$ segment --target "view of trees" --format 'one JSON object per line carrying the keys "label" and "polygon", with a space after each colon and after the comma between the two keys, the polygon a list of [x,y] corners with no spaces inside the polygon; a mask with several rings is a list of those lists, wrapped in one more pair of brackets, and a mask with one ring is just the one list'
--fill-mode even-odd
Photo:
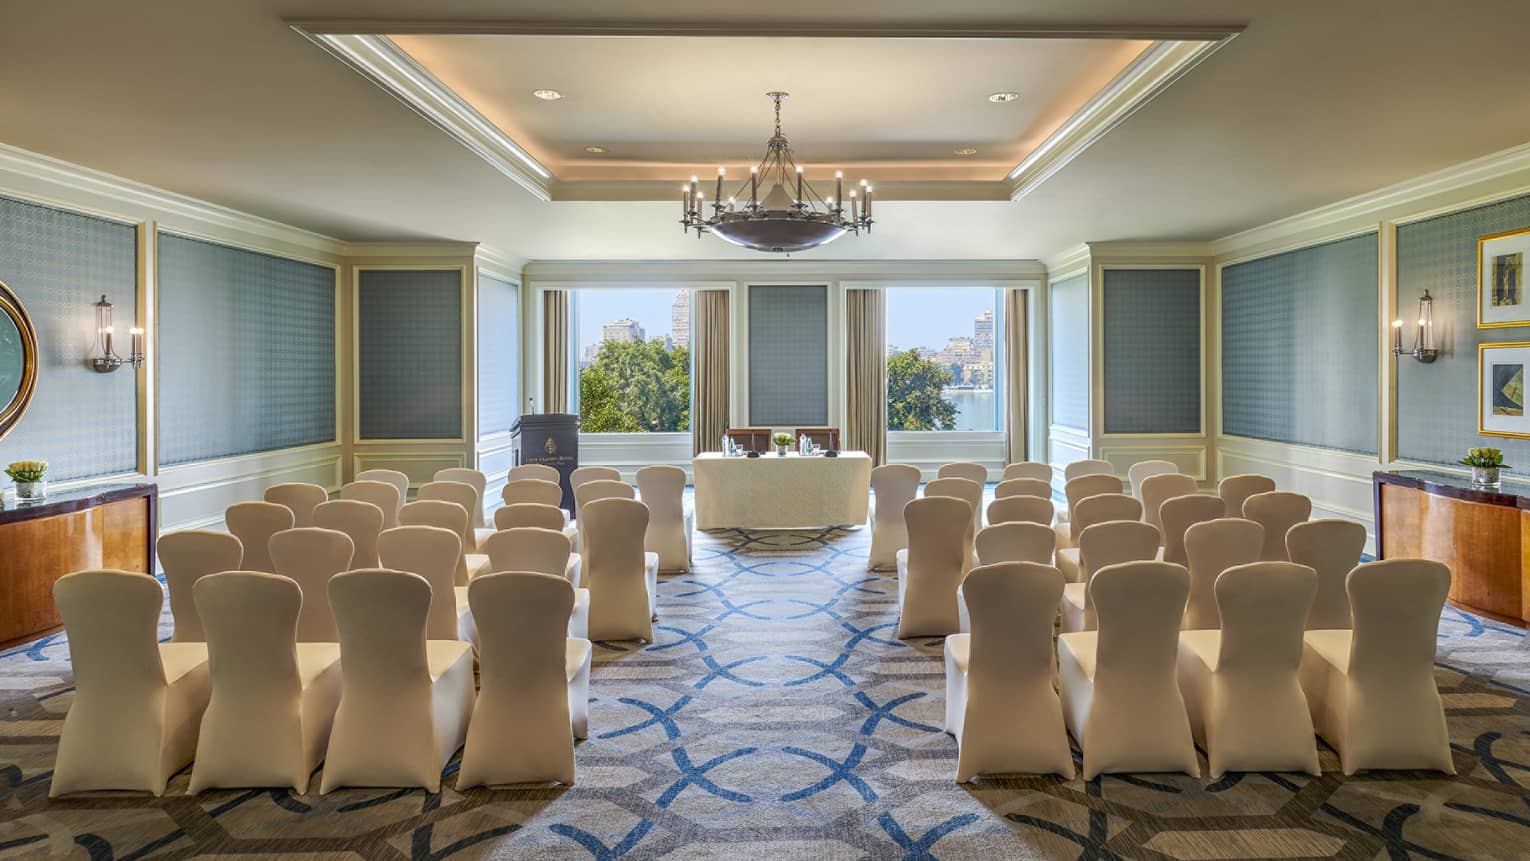
{"label": "view of trees", "polygon": [[911,349],[889,356],[887,360],[888,402],[888,430],[893,431],[948,430],[954,427],[957,411],[956,405],[944,397],[943,389],[954,381],[951,371],[938,362],[920,357],[916,350]]}
{"label": "view of trees", "polygon": [[579,410],[583,432],[682,432],[690,430],[690,351],[685,347],[666,348],[664,340],[655,338],[645,341],[607,341],[602,343],[595,360],[579,371]]}

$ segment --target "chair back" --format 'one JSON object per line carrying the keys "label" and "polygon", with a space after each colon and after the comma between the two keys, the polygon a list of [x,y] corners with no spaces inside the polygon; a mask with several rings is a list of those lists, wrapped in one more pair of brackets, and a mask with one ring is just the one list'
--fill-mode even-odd
{"label": "chair back", "polygon": [[1185,630],[1214,630],[1222,627],[1216,594],[1216,582],[1223,572],[1231,568],[1259,561],[1263,540],[1263,527],[1255,522],[1239,518],[1219,518],[1194,524],[1187,528],[1183,539],[1190,580],[1190,589],[1184,623]]}
{"label": "chair back", "polygon": [[[119,714],[121,720],[140,720],[152,728],[150,705],[166,684],[158,643],[158,625],[164,597],[157,579],[147,574],[115,570],[87,570],[64,575],[53,584],[53,597],[65,630],[76,691],[72,709],[142,708],[142,714]],[[157,745],[161,742],[156,732],[150,743]]]}
{"label": "chair back", "polygon": [[1316,589],[1316,573],[1308,566],[1282,562],[1255,562],[1229,568],[1218,577],[1215,586],[1216,603],[1222,624],[1217,671],[1266,675],[1272,679],[1294,677],[1302,657],[1304,622]]}
{"label": "chair back", "polygon": [[871,547],[868,556],[868,568],[884,570],[895,566],[897,552],[907,547],[907,532],[903,517],[904,506],[916,497],[921,477],[919,468],[906,464],[885,464],[873,468],[870,475],[870,484],[874,498],[872,509]]}
{"label": "chair back", "polygon": [[[207,630],[207,644],[212,693],[209,711],[228,711],[232,716],[242,712],[269,713],[273,703],[295,703],[302,688],[297,659],[296,636],[304,595],[300,586],[288,577],[258,572],[232,570],[204,577],[195,587],[195,602]],[[311,595],[311,600],[328,604],[326,593]]]}
{"label": "chair back", "polygon": [[1123,489],[1121,482],[1113,473],[1090,473],[1068,479],[1065,484],[1064,491],[1070,521],[1076,513],[1076,507],[1079,501],[1090,496],[1108,493],[1121,494]]}
{"label": "chair back", "polygon": [[390,482],[371,480],[356,480],[341,487],[340,499],[366,502],[377,506],[383,514],[383,529],[392,528],[398,526],[398,513],[403,503],[402,498],[396,485]]}
{"label": "chair back", "polygon": [[393,485],[398,492],[401,507],[408,499],[408,491],[410,483],[409,477],[401,471],[388,469],[370,469],[357,473],[354,478],[355,481],[380,481]]}
{"label": "chair back", "polygon": [[572,541],[560,530],[521,527],[497,532],[487,539],[484,549],[490,559],[490,572],[518,571],[533,572],[567,578],[569,558],[572,552]]}
{"label": "chair back", "polygon": [[507,475],[507,482],[529,479],[542,480],[557,484],[562,480],[556,468],[542,464],[523,464],[511,468]]}
{"label": "chair back", "polygon": [[587,466],[574,469],[570,479],[571,487],[577,491],[578,487],[587,482],[600,480],[621,481],[622,477],[620,471],[616,468],[604,466]]}
{"label": "chair back", "polygon": [[476,469],[457,467],[438,470],[433,477],[435,481],[459,482],[471,485],[476,490],[477,502],[471,512],[473,516],[471,525],[476,528],[482,528],[486,526],[483,503],[487,485],[487,479],[484,473]]}
{"label": "chair back", "polygon": [[992,523],[977,533],[974,543],[979,565],[985,566],[1014,562],[1034,563],[1051,566],[1055,549],[1056,533],[1044,523],[1018,522]]}
{"label": "chair back", "polygon": [[343,498],[322,503],[314,509],[314,523],[316,527],[343,532],[352,540],[353,550],[350,568],[378,568],[377,542],[385,521],[384,511],[375,504],[360,500]]}
{"label": "chair back", "polygon": [[822,449],[836,451],[840,450],[840,429],[836,427],[807,427],[795,429],[794,438],[800,438],[805,436],[815,445]]}
{"label": "chair back", "polygon": [[1142,520],[1155,526],[1161,527],[1161,506],[1168,499],[1197,493],[1198,487],[1194,477],[1179,473],[1161,473],[1144,478],[1140,486],[1140,497],[1143,508]]}
{"label": "chair back", "polygon": [[1007,464],[1002,475],[1002,481],[1008,481],[1018,479],[1030,479],[1043,481],[1049,484],[1054,476],[1050,464],[1038,462],[1026,461],[1024,462]]}
{"label": "chair back", "polygon": [[467,531],[467,513],[459,504],[442,500],[418,500],[406,504],[400,511],[400,526],[430,526],[451,530],[458,538],[459,546],[458,559],[454,580],[455,585],[467,586],[468,572],[466,557],[466,543],[463,537]]}
{"label": "chair back", "polygon": [[1276,491],[1276,484],[1273,478],[1257,474],[1241,474],[1224,477],[1218,484],[1218,495],[1224,501],[1227,517],[1243,518],[1243,506],[1248,497],[1256,494]]}
{"label": "chair back", "polygon": [[294,527],[294,516],[292,510],[283,505],[267,502],[247,502],[231,505],[226,510],[224,519],[230,533],[239,539],[243,549],[242,560],[238,568],[276,574],[268,544],[272,535]]}
{"label": "chair back", "polygon": [[407,572],[424,578],[432,590],[426,629],[426,639],[453,640],[458,638],[458,618],[454,588],[461,551],[461,538],[451,529],[413,524],[384,531],[378,539],[380,565],[390,570]]}
{"label": "chair back", "polygon": [[635,476],[638,491],[642,500],[650,508],[650,530],[657,524],[673,526],[684,524],[684,507],[683,503],[686,475],[683,468],[671,465],[650,465],[639,469]]}
{"label": "chair back", "polygon": [[1224,509],[1223,502],[1219,497],[1203,494],[1193,493],[1168,499],[1160,505],[1160,527],[1163,533],[1164,561],[1188,565],[1185,547],[1185,532],[1194,524],[1223,518]]}
{"label": "chair back", "polygon": [[941,465],[937,472],[937,478],[963,478],[973,481],[981,486],[987,482],[988,470],[983,464],[972,462],[955,462]]}
{"label": "chair back", "polygon": [[772,428],[729,428],[725,434],[744,450],[765,453],[771,450]]}
{"label": "chair back", "polygon": [[1098,623],[1090,585],[1095,575],[1105,568],[1126,563],[1154,561],[1158,551],[1160,539],[1157,529],[1139,520],[1124,519],[1103,522],[1089,526],[1079,533],[1078,546],[1081,571],[1085,585],[1084,630],[1096,630]]}
{"label": "chair back", "polygon": [[1317,578],[1316,594],[1305,623],[1308,630],[1353,628],[1346,584],[1347,575],[1360,563],[1367,537],[1365,528],[1360,523],[1339,519],[1319,519],[1295,524],[1286,533],[1287,550],[1291,561],[1315,569]]}
{"label": "chair back", "polygon": [[1095,690],[1121,683],[1136,690],[1143,685],[1162,683],[1177,687],[1175,681],[1180,625],[1188,591],[1189,576],[1184,566],[1158,561],[1136,561],[1110,565],[1098,570],[1091,579],[1086,606],[1094,608],[1099,631],[1096,658]]}
{"label": "chair back", "polygon": [[174,627],[171,640],[175,642],[204,642],[206,637],[196,608],[193,589],[196,582],[206,575],[240,569],[243,550],[240,540],[232,533],[207,530],[187,530],[163,534],[157,542],[157,555],[164,570]]}
{"label": "chair back", "polygon": [[647,590],[644,542],[649,516],[647,505],[633,499],[610,497],[591,500],[585,510],[580,530],[583,545],[582,580],[590,591],[589,628],[591,639],[651,639],[652,633],[649,595]]}
{"label": "chair back", "polygon": [[994,495],[996,499],[1018,496],[1024,496],[1040,498],[1050,501],[1052,494],[1051,484],[1045,480],[1026,478],[1015,478],[1002,481],[996,485]]}
{"label": "chair back", "polygon": [[965,578],[961,587],[970,618],[971,637],[968,669],[970,684],[1001,691],[1027,678],[1044,677],[1050,680],[1053,661],[1053,618],[1064,590],[1064,577],[1058,569],[1047,564],[1013,561],[975,567]]}
{"label": "chair back", "polygon": [[1055,514],[1055,508],[1049,499],[1032,496],[1011,496],[996,499],[989,504],[986,511],[987,521],[990,526],[998,524],[1020,522],[1046,525],[1050,524]]}
{"label": "chair back", "polygon": [[558,506],[533,503],[516,503],[502,506],[495,511],[495,530],[504,530],[522,527],[528,527],[561,530],[565,524],[564,511]]}
{"label": "chair back", "polygon": [[474,547],[476,543],[473,532],[473,511],[482,509],[478,492],[471,484],[455,481],[436,480],[422,485],[418,488],[416,501],[442,500],[461,506],[465,514],[460,535],[466,547]]}
{"label": "chair back", "polygon": [[[907,566],[909,573],[930,571],[955,572],[952,590],[960,580],[960,573],[969,565],[972,551],[972,533],[963,528],[970,522],[970,507],[959,497],[927,494],[924,498],[914,500],[905,505],[904,516],[909,536]],[[963,478],[950,481],[968,481]]]}
{"label": "chair back", "polygon": [[1129,492],[1138,498],[1142,499],[1142,482],[1147,478],[1155,475],[1179,473],[1179,467],[1175,463],[1164,460],[1148,460],[1135,463],[1128,468],[1128,476]]}
{"label": "chair back", "polygon": [[324,487],[315,484],[298,482],[291,482],[274,485],[266,489],[263,497],[264,501],[283,505],[292,510],[294,517],[294,526],[299,528],[313,526],[313,511],[316,506],[328,500],[328,492]]}
{"label": "chair back", "polygon": [[572,483],[574,502],[574,517],[579,518],[585,502],[598,499],[613,498],[636,499],[635,489],[621,480],[619,471],[608,467],[588,467],[577,469],[574,473],[584,473]]}
{"label": "chair back", "polygon": [[1115,466],[1108,461],[1097,459],[1086,459],[1067,464],[1064,468],[1064,479],[1065,483],[1081,476],[1094,475],[1105,475],[1116,476]]}
{"label": "chair back", "polygon": [[431,586],[420,575],[384,569],[361,569],[336,575],[328,585],[328,596],[340,635],[343,710],[349,698],[359,706],[371,701],[379,708],[391,708],[400,703],[429,702],[431,682],[427,656],[426,632],[431,603]]}
{"label": "chair back", "polygon": [[305,597],[298,622],[297,639],[301,642],[337,642],[338,634],[329,606],[320,596],[325,595],[328,581],[337,574],[349,570],[354,548],[350,538],[343,532],[315,527],[299,527],[276,533],[269,542],[275,573],[296,581]]}
{"label": "chair back", "polygon": [[1444,563],[1419,559],[1392,559],[1359,564],[1348,576],[1347,588],[1353,620],[1349,675],[1374,690],[1427,684],[1433,686],[1433,664],[1436,652],[1439,621],[1452,576]]}
{"label": "chair back", "polygon": [[1289,561],[1286,543],[1286,536],[1291,527],[1308,519],[1311,512],[1311,499],[1302,494],[1289,492],[1273,491],[1251,495],[1244,503],[1242,516],[1260,523],[1264,528],[1261,561]]}
{"label": "chair back", "polygon": [[560,507],[562,499],[562,491],[559,483],[535,479],[522,478],[508,482],[502,490],[502,499],[505,505],[529,503]]}
{"label": "chair back", "polygon": [[961,500],[969,505],[969,520],[971,525],[967,533],[969,543],[980,525],[980,510],[982,503],[983,485],[970,479],[957,477],[936,478],[925,484],[924,493],[925,498],[943,496]]}
{"label": "chair back", "polygon": [[[523,571],[491,573],[475,578],[468,588],[468,599],[477,626],[479,641],[480,703],[499,703],[515,710],[517,706],[550,705],[558,712],[544,718],[567,731],[569,724],[566,665],[568,620],[574,607],[574,589],[563,577]],[[524,730],[528,724],[527,715],[516,720],[513,715],[499,715]]]}
{"label": "chair back", "polygon": [[1071,520],[1073,535],[1078,536],[1090,526],[1111,521],[1142,521],[1142,503],[1133,497],[1122,493],[1103,493],[1081,499],[1074,510],[1074,518]]}

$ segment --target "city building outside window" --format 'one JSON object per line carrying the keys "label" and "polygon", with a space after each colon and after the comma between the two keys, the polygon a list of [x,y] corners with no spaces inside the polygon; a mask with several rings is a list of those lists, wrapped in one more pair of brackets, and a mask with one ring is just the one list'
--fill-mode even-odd
{"label": "city building outside window", "polygon": [[581,416],[581,430],[586,433],[641,433],[688,432],[690,428],[691,393],[690,324],[690,291],[671,289],[610,289],[575,290],[572,324],[577,373],[571,375],[571,403]]}
{"label": "city building outside window", "polygon": [[1001,399],[1002,345],[996,334],[1003,331],[998,289],[980,288],[889,288],[886,292],[888,399],[888,431],[942,431],[1003,432],[1003,412]]}

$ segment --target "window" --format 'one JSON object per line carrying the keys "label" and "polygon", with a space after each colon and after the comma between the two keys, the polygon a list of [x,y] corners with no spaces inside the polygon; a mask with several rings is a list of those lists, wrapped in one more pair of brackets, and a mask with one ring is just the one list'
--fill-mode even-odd
{"label": "window", "polygon": [[571,376],[571,403],[581,416],[581,430],[586,433],[656,433],[689,431],[691,398],[690,321],[690,291],[673,289],[590,288],[574,291],[572,346],[577,373]]}
{"label": "window", "polygon": [[997,288],[978,287],[970,288],[887,288],[886,295],[888,358],[888,431],[944,431],[999,432],[1003,431],[1002,385],[1002,303]]}

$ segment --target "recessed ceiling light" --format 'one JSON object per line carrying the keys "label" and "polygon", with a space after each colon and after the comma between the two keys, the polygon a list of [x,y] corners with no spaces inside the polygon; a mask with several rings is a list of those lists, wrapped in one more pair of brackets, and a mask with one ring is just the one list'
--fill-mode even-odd
{"label": "recessed ceiling light", "polygon": [[971,147],[961,147],[953,150],[953,153],[958,156],[969,156],[974,155],[979,151],[975,148]]}
{"label": "recessed ceiling light", "polygon": [[1013,101],[1020,98],[1020,94],[1016,92],[994,92],[987,97],[989,101],[995,103],[1004,103]]}
{"label": "recessed ceiling light", "polygon": [[539,99],[547,101],[555,101],[563,98],[562,92],[552,89],[537,89],[532,92],[532,95]]}
{"label": "recessed ceiling light", "polygon": [[608,152],[607,147],[596,145],[592,145],[584,147],[584,151],[593,154],[604,154]]}

